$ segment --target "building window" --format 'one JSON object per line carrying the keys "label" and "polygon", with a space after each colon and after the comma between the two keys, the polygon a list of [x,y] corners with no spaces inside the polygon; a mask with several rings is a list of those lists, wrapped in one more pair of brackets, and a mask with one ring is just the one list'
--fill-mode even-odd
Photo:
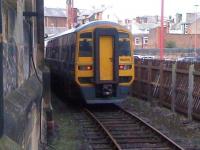
{"label": "building window", "polygon": [[143,44],[148,44],[148,37],[144,37],[143,40]]}
{"label": "building window", "polygon": [[135,39],[135,45],[140,45],[140,39],[141,38],[137,37]]}

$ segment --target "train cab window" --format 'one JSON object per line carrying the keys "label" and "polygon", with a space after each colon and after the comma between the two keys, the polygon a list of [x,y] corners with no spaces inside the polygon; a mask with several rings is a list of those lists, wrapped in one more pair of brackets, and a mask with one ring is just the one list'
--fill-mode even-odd
{"label": "train cab window", "polygon": [[126,40],[122,40],[124,41],[119,41],[119,56],[131,56],[130,42],[131,41]]}
{"label": "train cab window", "polygon": [[92,41],[88,41],[87,39],[82,40],[84,41],[80,41],[79,46],[79,57],[92,57],[92,48],[93,46]]}

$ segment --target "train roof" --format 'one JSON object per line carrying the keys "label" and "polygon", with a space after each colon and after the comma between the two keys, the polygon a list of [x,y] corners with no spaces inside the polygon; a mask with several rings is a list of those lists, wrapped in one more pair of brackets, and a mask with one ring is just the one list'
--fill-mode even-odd
{"label": "train roof", "polygon": [[75,29],[76,32],[79,32],[80,31],[88,28],[96,25],[112,25],[118,27],[123,28],[127,30],[126,28],[114,22],[106,21],[93,21],[91,22],[90,22],[78,27],[78,28]]}
{"label": "train roof", "polygon": [[124,27],[114,22],[106,21],[93,21],[88,23],[87,23],[76,28],[71,29],[63,32],[54,36],[53,36],[49,39],[51,40],[58,37],[68,34],[75,32],[80,32],[80,31],[88,28],[93,26],[100,25],[110,25],[122,28],[126,30],[129,30]]}

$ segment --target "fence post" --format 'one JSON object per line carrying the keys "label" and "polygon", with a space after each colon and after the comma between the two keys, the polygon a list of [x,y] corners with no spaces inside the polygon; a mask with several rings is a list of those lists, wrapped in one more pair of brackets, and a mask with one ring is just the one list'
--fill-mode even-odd
{"label": "fence post", "polygon": [[150,60],[148,60],[148,70],[147,68],[148,72],[148,83],[147,81],[148,85],[148,89],[147,96],[148,101],[150,101],[151,103],[152,98],[151,94],[152,96],[151,92],[152,93],[151,89],[152,91],[151,79],[152,81],[152,61]]}
{"label": "fence post", "polygon": [[191,120],[192,120],[193,105],[193,100],[194,102],[193,98],[193,94],[194,82],[194,73],[193,75],[194,71],[194,64],[191,64],[189,67],[189,77],[188,84],[189,82],[188,91],[188,119]]}
{"label": "fence post", "polygon": [[141,98],[142,97],[141,94],[141,60],[140,58],[137,65],[138,69],[137,67],[138,73],[137,71],[138,85],[138,93],[136,95]]}
{"label": "fence post", "polygon": [[171,83],[172,89],[172,94],[171,109],[174,113],[175,111],[176,97],[176,71],[177,63],[176,63],[172,65],[172,85]]}
{"label": "fence post", "polygon": [[160,82],[159,91],[159,104],[162,105],[163,93],[163,87],[164,89],[163,82],[163,74],[164,74],[163,70],[164,64],[162,60],[160,62],[160,80],[159,84]]}

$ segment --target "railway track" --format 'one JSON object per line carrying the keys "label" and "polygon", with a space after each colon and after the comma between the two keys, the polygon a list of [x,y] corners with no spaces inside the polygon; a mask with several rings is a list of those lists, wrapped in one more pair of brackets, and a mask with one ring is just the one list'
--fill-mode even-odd
{"label": "railway track", "polygon": [[174,142],[163,134],[134,114],[121,108],[117,106],[110,107],[106,107],[84,108],[85,115],[87,119],[80,120],[84,129],[85,133],[92,148],[96,150],[108,150],[112,149],[121,150],[132,150],[136,149],[149,150],[183,150],[183,148]]}

